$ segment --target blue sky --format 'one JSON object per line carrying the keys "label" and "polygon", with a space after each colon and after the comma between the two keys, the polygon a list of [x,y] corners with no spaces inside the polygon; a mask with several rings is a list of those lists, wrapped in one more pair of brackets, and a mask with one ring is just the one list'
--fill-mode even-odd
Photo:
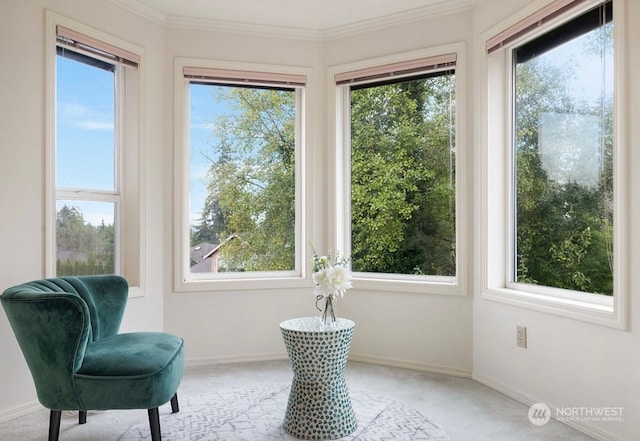
{"label": "blue sky", "polygon": [[[57,58],[56,161],[56,182],[58,187],[79,188],[87,188],[110,191],[114,189],[114,156],[113,152],[114,138],[113,73],[62,57]],[[65,204],[79,208],[85,219],[93,225],[98,225],[103,222],[108,225],[113,224],[114,214],[113,204],[105,203],[70,201],[58,201],[57,206],[58,211]]]}
{"label": "blue sky", "polygon": [[197,224],[201,216],[201,212],[207,192],[206,174],[211,164],[210,160],[215,158],[211,146],[216,143],[216,136],[214,130],[215,125],[214,121],[217,115],[228,113],[227,107],[215,99],[219,87],[210,85],[193,84],[189,85],[190,95],[190,171],[191,175],[190,184],[190,224]]}
{"label": "blue sky", "polygon": [[57,186],[62,187],[78,187],[105,190],[113,190],[114,186],[113,138],[114,118],[113,96],[114,92],[113,73],[58,56],[57,69],[57,150],[56,154],[57,168]]}

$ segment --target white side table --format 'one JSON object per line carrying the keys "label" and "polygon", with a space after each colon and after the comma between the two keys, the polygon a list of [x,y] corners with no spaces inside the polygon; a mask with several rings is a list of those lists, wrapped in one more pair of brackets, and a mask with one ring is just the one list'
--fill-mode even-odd
{"label": "white side table", "polygon": [[345,368],[355,323],[349,319],[339,318],[332,324],[323,324],[318,316],[292,319],[282,322],[280,326],[294,374],[284,421],[284,428],[287,433],[298,438],[312,440],[327,440],[341,438],[354,432],[357,425],[344,375]]}

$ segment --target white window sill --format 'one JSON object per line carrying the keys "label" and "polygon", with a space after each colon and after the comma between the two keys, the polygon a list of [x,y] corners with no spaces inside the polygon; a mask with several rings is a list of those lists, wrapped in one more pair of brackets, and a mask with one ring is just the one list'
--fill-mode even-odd
{"label": "white window sill", "polygon": [[379,274],[355,273],[353,276],[353,289],[405,293],[416,293],[445,295],[464,296],[466,293],[456,277],[437,277],[433,276],[417,277],[397,275]]}
{"label": "white window sill", "polygon": [[604,296],[596,302],[591,302],[575,298],[570,298],[506,288],[489,288],[482,291],[481,298],[506,304],[573,319],[599,325],[623,330],[627,329],[626,317],[619,313],[621,309],[613,297]]}
{"label": "white window sill", "polygon": [[278,289],[307,288],[312,288],[310,280],[297,276],[289,277],[285,276],[269,278],[256,276],[252,277],[233,278],[203,279],[192,279],[182,280],[178,279],[174,288],[176,292],[209,292],[232,291],[267,290]]}
{"label": "white window sill", "polygon": [[145,297],[146,296],[146,292],[141,287],[135,286],[130,286],[129,289],[129,294],[128,298],[130,299],[137,298]]}

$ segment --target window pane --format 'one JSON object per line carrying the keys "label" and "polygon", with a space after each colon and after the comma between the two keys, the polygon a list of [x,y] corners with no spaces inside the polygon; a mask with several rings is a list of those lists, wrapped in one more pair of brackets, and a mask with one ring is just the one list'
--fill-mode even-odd
{"label": "window pane", "polygon": [[295,269],[295,163],[296,91],[291,89],[254,88],[191,83],[190,89],[190,176],[191,272],[289,271]]}
{"label": "window pane", "polygon": [[57,267],[57,276],[72,275],[111,274],[115,272],[115,228],[114,224],[115,212],[115,203],[58,200],[56,206],[57,213],[56,226]]}
{"label": "window pane", "polygon": [[114,66],[100,61],[59,48],[57,58],[56,139],[56,186],[66,188],[77,188],[112,191],[115,189],[114,167],[115,162],[114,145]]}
{"label": "window pane", "polygon": [[[613,295],[613,154],[612,136],[613,59],[611,5],[605,9],[592,11],[514,51],[515,67],[515,120],[516,220],[515,281],[519,282],[586,292]],[[589,13],[595,21],[595,25],[587,26]],[[571,37],[558,39],[559,34]]]}
{"label": "window pane", "polygon": [[352,267],[354,271],[413,275],[456,276],[455,184],[455,76],[452,71],[425,78],[409,79],[391,83],[370,85],[351,89],[351,214],[352,242],[351,247]]}

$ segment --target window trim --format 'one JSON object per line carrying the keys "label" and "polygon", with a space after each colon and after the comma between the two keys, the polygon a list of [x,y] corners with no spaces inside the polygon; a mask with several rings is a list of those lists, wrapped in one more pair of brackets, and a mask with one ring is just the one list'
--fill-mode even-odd
{"label": "window trim", "polygon": [[[56,202],[59,195],[69,199],[78,199],[84,194],[56,187],[56,99],[57,29],[73,32],[78,38],[87,37],[87,42],[99,45],[98,50],[119,49],[117,56],[124,54],[134,58],[138,63],[134,90],[128,90],[118,78],[123,76],[125,68],[119,64],[122,60],[109,60],[116,65],[115,95],[121,99],[116,104],[115,122],[116,127],[115,140],[117,146],[115,152],[115,187],[113,192],[96,191],[90,193],[97,196],[93,200],[115,202],[116,253],[115,260],[116,270],[130,281],[129,297],[140,297],[146,295],[147,286],[146,269],[146,220],[145,151],[145,119],[143,78],[145,53],[143,48],[49,10],[45,10],[45,125],[45,172],[44,187],[45,231],[44,244],[45,252],[43,260],[45,277],[56,277]],[[135,167],[131,171],[122,167],[125,154],[121,146],[126,144],[135,144]],[[133,109],[137,118],[126,118],[133,124],[125,125],[123,102],[136,101],[126,105],[126,109]],[[137,252],[132,265],[128,264],[124,257],[133,252]],[[91,55],[97,59],[106,59],[97,52]],[[126,243],[135,243],[136,247],[125,248]],[[135,192],[127,191],[130,186],[135,186]],[[128,180],[135,180],[131,185],[127,185]],[[120,161],[121,168],[116,167]]]}
{"label": "window trim", "polygon": [[[488,44],[482,48],[486,86],[480,100],[487,117],[486,124],[478,125],[476,137],[484,144],[478,153],[476,176],[481,184],[476,186],[476,198],[479,202],[481,217],[476,229],[478,240],[476,259],[478,263],[480,298],[604,326],[624,330],[628,328],[628,253],[625,239],[629,237],[628,220],[628,191],[629,173],[627,169],[629,147],[626,141],[628,121],[625,93],[626,83],[624,66],[625,58],[625,0],[615,0],[614,12],[614,143],[616,151],[614,163],[614,293],[612,297],[548,287],[542,287],[510,282],[511,256],[513,247],[512,226],[512,201],[513,183],[511,179],[512,150],[511,145],[512,121],[512,71],[511,48],[535,38],[550,28],[566,22],[599,4],[601,0],[586,0],[531,32],[487,54]],[[483,34],[484,40],[488,42],[495,36],[548,6],[550,1],[538,1]]]}
{"label": "window trim", "polygon": [[[308,228],[308,202],[310,187],[307,183],[307,148],[309,141],[310,102],[305,91],[312,87],[311,69],[300,67],[177,57],[174,61],[174,189],[174,248],[174,291],[180,292],[225,291],[309,287],[311,284],[305,262],[309,261],[310,255],[305,245]],[[190,256],[189,217],[189,82],[195,80],[187,75],[196,72],[202,73],[207,71],[213,74],[218,83],[235,84],[229,73],[243,73],[263,86],[265,82],[279,78],[284,82],[299,82],[304,79],[305,87],[296,86],[296,99],[300,113],[297,119],[296,136],[296,184],[295,188],[296,208],[296,246],[295,269],[291,271],[274,272],[218,273],[217,277],[192,275],[188,264]],[[239,81],[241,86],[245,81]]]}
{"label": "window trim", "polygon": [[372,72],[389,71],[388,66],[413,66],[413,62],[424,60],[440,60],[451,61],[451,56],[455,57],[456,91],[456,268],[456,275],[451,277],[437,276],[424,276],[357,272],[353,273],[353,287],[359,289],[461,296],[466,296],[467,265],[469,254],[467,243],[467,207],[470,202],[467,197],[467,174],[466,109],[465,89],[466,85],[466,73],[465,42],[455,43],[329,67],[327,71],[327,90],[336,92],[328,95],[327,101],[328,121],[333,122],[329,126],[327,138],[334,142],[328,158],[332,168],[329,172],[327,189],[330,195],[329,206],[330,221],[328,238],[334,250],[339,250],[346,255],[350,255],[350,152],[349,148],[350,128],[347,119],[349,115],[349,78],[360,72]]}

